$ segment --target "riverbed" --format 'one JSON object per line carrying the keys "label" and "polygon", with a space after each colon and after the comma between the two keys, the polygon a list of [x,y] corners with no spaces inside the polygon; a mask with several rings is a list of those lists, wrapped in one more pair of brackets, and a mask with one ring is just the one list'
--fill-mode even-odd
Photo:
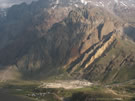
{"label": "riverbed", "polygon": [[71,89],[75,89],[89,87],[93,85],[94,84],[86,80],[56,80],[58,81],[50,82],[42,82],[40,86],[42,88],[58,88]]}

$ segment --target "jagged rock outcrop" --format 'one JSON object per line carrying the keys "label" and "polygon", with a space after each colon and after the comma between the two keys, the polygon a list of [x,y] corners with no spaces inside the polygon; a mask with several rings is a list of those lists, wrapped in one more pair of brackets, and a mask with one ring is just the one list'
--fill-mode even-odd
{"label": "jagged rock outcrop", "polygon": [[130,42],[132,41],[127,41],[120,39],[117,38],[117,41],[114,42],[112,46],[102,57],[89,67],[89,71],[87,70],[85,70],[85,77],[90,80],[99,81],[97,80],[104,82],[102,83],[115,82],[121,82],[129,80],[134,78],[134,60],[135,55],[134,50],[134,43]]}

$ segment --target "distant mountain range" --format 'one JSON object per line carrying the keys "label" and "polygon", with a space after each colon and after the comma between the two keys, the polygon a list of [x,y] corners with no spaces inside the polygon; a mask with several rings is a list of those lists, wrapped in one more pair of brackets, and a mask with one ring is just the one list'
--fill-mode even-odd
{"label": "distant mountain range", "polygon": [[135,79],[134,71],[135,72],[135,41],[135,26],[134,28],[135,20],[135,11],[134,0],[113,0],[115,1],[105,0],[87,0],[88,1],[80,0],[40,0],[29,4],[23,3],[19,5],[15,5],[10,8],[6,9],[6,15],[0,18],[0,81],[19,79],[45,79],[49,77],[56,76],[60,78],[67,78],[86,79],[92,81],[107,83],[127,81],[128,80]]}
{"label": "distant mountain range", "polygon": [[35,0],[0,0],[0,8],[7,8],[12,6],[16,4],[19,4],[25,2],[29,4],[30,3],[33,1],[37,1]]}
{"label": "distant mountain range", "polygon": [[[135,1],[133,0],[48,0],[49,4],[47,5],[53,8],[51,9],[55,9],[57,7],[62,6],[69,7],[67,6],[72,6],[79,7],[81,5],[94,5],[94,6],[106,8],[110,12],[114,13],[118,16],[124,19],[125,20],[130,22],[133,23],[135,22],[134,20],[135,12]],[[33,1],[38,1],[36,0],[14,0],[10,1],[6,0],[8,1],[0,1],[0,9],[11,7],[11,5],[23,3],[24,2],[29,4],[30,3]],[[3,11],[5,16],[5,10],[0,10],[0,15],[4,14],[3,13]]]}

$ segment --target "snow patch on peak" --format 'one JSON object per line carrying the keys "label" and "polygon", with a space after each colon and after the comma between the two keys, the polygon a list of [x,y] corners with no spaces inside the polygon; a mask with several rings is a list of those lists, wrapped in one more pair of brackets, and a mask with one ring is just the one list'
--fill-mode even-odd
{"label": "snow patch on peak", "polygon": [[118,0],[114,0],[116,4],[117,2],[118,4]]}
{"label": "snow patch on peak", "polygon": [[101,2],[99,2],[102,7],[104,7],[104,4]]}
{"label": "snow patch on peak", "polygon": [[76,3],[75,6],[75,7],[79,7]]}
{"label": "snow patch on peak", "polygon": [[82,2],[85,6],[88,2],[84,0],[83,0],[81,0],[81,4]]}
{"label": "snow patch on peak", "polygon": [[127,6],[124,2],[120,2],[123,6],[127,7]]}
{"label": "snow patch on peak", "polygon": [[56,0],[56,5],[58,5],[60,1],[58,0]]}

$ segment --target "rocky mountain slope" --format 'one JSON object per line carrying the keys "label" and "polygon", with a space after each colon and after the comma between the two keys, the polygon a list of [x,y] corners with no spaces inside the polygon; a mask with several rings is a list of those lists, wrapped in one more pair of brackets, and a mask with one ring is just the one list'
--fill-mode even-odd
{"label": "rocky mountain slope", "polygon": [[[112,13],[108,12],[105,8],[98,6],[91,6],[92,3],[88,4],[83,1],[69,1],[63,0],[54,2],[49,0],[45,1],[41,0],[28,5],[24,3],[20,5],[16,5],[12,7],[7,10],[7,15],[1,19],[0,28],[0,68],[2,72],[0,74],[4,76],[1,76],[1,80],[5,80],[5,72],[11,75],[9,79],[13,79],[16,77],[23,79],[43,79],[49,76],[64,74],[65,72],[71,77],[79,79],[83,78],[87,79],[91,81],[98,81],[106,83],[115,82],[120,82],[128,80],[135,78],[134,71],[135,54],[134,31],[134,27],[132,24],[128,24],[129,21],[120,19],[120,18]],[[116,1],[113,3],[117,3]]]}
{"label": "rocky mountain slope", "polygon": [[[0,27],[1,31],[1,36],[3,36],[0,43],[0,48],[2,48],[9,44],[10,43],[14,43],[12,42],[14,39],[18,39],[16,37],[20,36],[24,33],[28,32],[29,30],[29,33],[34,33],[31,31],[36,30],[40,35],[45,33],[43,32],[47,30],[53,25],[53,24],[60,21],[66,17],[71,10],[77,7],[86,6],[90,7],[91,5],[104,8],[115,14],[121,18],[131,23],[132,24],[134,24],[134,10],[135,12],[134,0],[133,1],[131,0],[126,1],[124,0],[119,0],[118,2],[115,0],[108,1],[104,0],[100,1],[96,0],[55,0],[49,0],[43,1],[45,0],[40,0],[37,2],[33,2],[33,3],[29,5],[25,3],[21,3],[23,4],[17,6],[17,5],[12,7],[8,9],[1,9],[0,12],[0,18],[1,16],[0,22],[2,22],[0,25],[3,27]],[[13,26],[17,26],[14,28],[10,27],[9,25]],[[16,29],[16,32],[14,32],[14,29]],[[26,31],[26,32],[24,31],[25,29]],[[2,17],[5,16],[4,18]]]}
{"label": "rocky mountain slope", "polygon": [[135,15],[135,1],[133,0],[52,0],[53,4],[52,2],[53,6],[54,4],[53,8],[59,7],[58,6],[63,4],[70,5],[77,7],[79,7],[81,5],[86,5],[84,6],[88,5],[91,6],[89,5],[94,5],[94,6],[106,8],[106,9],[115,14],[121,18],[131,23],[135,22],[134,17],[135,17],[134,13]]}

